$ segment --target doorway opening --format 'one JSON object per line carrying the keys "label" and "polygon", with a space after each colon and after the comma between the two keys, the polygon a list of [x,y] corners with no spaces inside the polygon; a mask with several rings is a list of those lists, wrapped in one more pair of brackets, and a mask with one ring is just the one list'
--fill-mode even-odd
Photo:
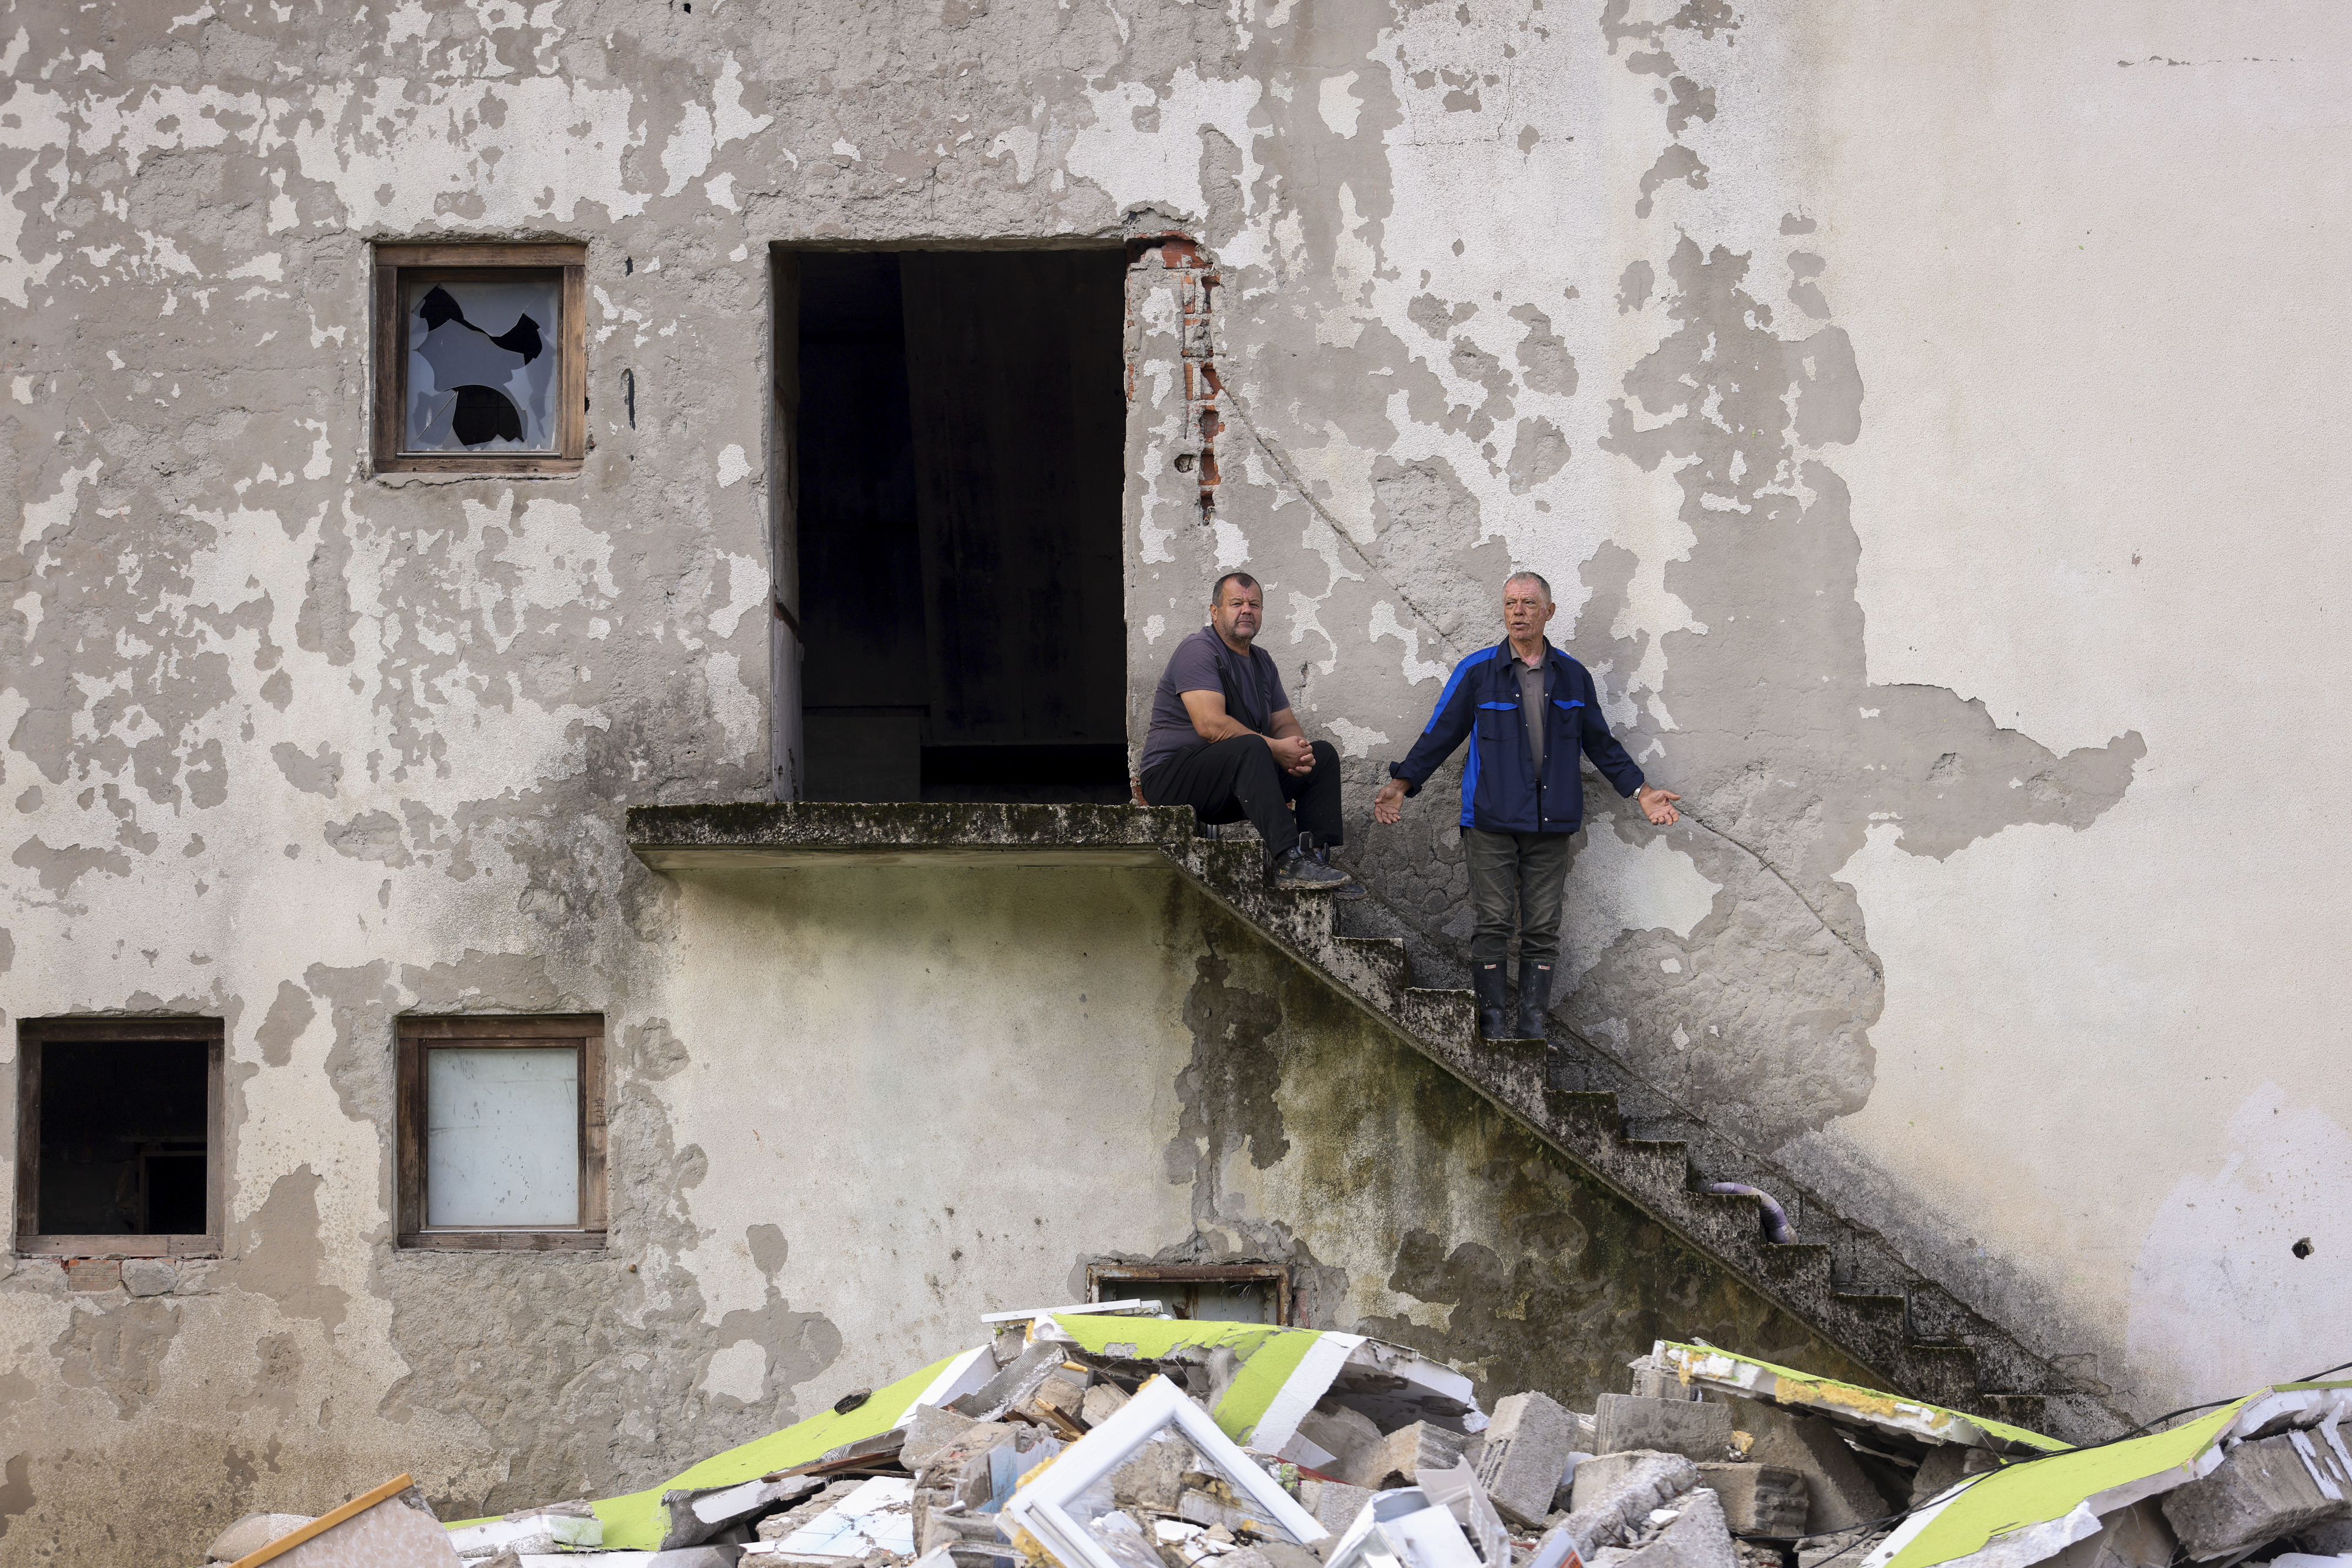
{"label": "doorway opening", "polygon": [[799,718],[799,746],[779,744],[778,793],[821,800],[1124,801],[1128,796],[1121,511],[1125,469],[1124,253],[1108,249],[776,251],[779,486],[778,571],[778,727]]}

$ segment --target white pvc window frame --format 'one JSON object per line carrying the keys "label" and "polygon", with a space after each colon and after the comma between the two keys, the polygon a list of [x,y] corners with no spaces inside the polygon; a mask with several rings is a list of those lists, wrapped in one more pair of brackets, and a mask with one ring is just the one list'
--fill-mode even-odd
{"label": "white pvc window frame", "polygon": [[1118,1410],[1071,1446],[1034,1482],[1013,1494],[1003,1511],[1038,1539],[1065,1568],[1120,1568],[1087,1529],[1066,1512],[1068,1503],[1121,1466],[1164,1427],[1174,1425],[1198,1451],[1205,1464],[1302,1546],[1325,1539],[1329,1532],[1214,1423],[1214,1419],[1166,1376],[1155,1376]]}

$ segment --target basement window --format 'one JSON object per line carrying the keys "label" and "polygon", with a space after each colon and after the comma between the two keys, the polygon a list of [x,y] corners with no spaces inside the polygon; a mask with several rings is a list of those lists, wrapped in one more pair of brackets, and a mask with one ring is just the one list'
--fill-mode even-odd
{"label": "basement window", "polygon": [[1121,539],[1126,470],[1126,253],[1108,248],[775,251],[775,485],[777,794],[823,801],[1127,801],[1125,591]]}
{"label": "basement window", "polygon": [[583,1249],[602,1248],[605,1239],[604,1154],[605,1139],[602,1019],[588,1016],[541,1018],[474,1017],[407,1018],[399,1021],[397,1114],[399,1246],[438,1249]]}
{"label": "basement window", "polygon": [[384,245],[375,248],[373,466],[382,473],[558,474],[577,472],[585,449],[584,246],[577,244]]}
{"label": "basement window", "polygon": [[1293,1307],[1288,1268],[1279,1264],[1244,1263],[1216,1265],[1093,1264],[1088,1267],[1088,1301],[1116,1301],[1132,1298],[1160,1300],[1170,1312],[1180,1319],[1291,1324]]}
{"label": "basement window", "polygon": [[82,1019],[24,1020],[19,1026],[16,1248],[18,1253],[112,1258],[217,1254],[221,1248],[219,1141],[223,1049],[222,1023],[215,1019]]}

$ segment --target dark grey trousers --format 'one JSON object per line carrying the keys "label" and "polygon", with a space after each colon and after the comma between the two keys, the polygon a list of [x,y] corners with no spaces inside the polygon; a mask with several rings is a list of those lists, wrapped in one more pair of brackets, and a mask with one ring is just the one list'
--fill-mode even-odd
{"label": "dark grey trousers", "polygon": [[1494,833],[1465,828],[1463,832],[1475,925],[1469,952],[1474,964],[1503,963],[1508,956],[1515,914],[1519,932],[1519,961],[1549,966],[1557,960],[1570,835],[1559,833]]}

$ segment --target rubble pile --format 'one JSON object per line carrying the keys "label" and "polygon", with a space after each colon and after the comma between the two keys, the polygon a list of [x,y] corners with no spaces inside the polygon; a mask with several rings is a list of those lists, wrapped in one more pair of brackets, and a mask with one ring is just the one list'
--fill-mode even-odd
{"label": "rubble pile", "polygon": [[[2219,1419],[2099,1450],[1700,1347],[1663,1343],[1631,1366],[1631,1392],[1601,1395],[1589,1414],[1527,1391],[1481,1411],[1467,1377],[1402,1348],[1350,1335],[1059,1309],[1003,1322],[993,1342],[885,1389],[851,1395],[826,1416],[698,1466],[671,1485],[625,1499],[566,1502],[447,1527],[448,1568],[1798,1568],[1842,1556],[1856,1568],[2019,1568],[2057,1558],[2057,1568],[2227,1568],[2252,1556],[2281,1568],[2352,1568],[2352,1464],[2336,1421],[2352,1411],[2352,1385],[2291,1385],[2237,1403]],[[226,1532],[212,1556],[258,1568],[273,1549],[245,1554],[285,1517],[257,1515]]]}

